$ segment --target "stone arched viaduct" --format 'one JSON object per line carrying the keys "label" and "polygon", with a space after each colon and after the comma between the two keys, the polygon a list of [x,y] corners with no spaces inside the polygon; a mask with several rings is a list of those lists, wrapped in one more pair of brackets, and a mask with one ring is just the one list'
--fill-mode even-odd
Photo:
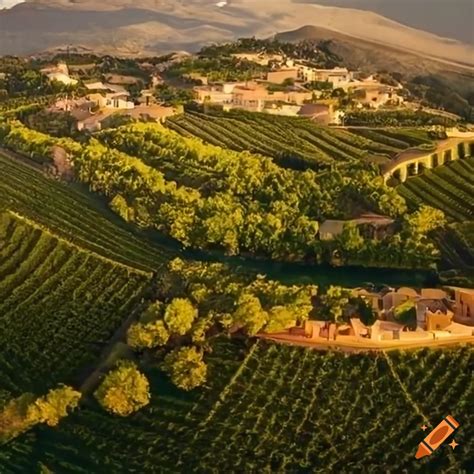
{"label": "stone arched viaduct", "polygon": [[397,178],[400,182],[404,182],[409,176],[414,176],[420,174],[426,169],[434,168],[455,160],[470,157],[474,157],[474,138],[467,139],[463,138],[450,138],[439,143],[437,149],[429,152],[418,150],[407,150],[401,153],[383,168],[383,175],[386,182],[391,177]]}

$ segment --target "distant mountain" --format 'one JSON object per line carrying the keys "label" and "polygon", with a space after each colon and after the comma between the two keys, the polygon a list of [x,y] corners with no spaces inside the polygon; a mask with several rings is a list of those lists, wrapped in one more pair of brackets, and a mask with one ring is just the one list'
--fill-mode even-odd
{"label": "distant mountain", "polygon": [[474,29],[472,28],[474,16],[474,0],[407,0],[403,1],[397,0],[298,0],[302,3],[313,3],[335,7],[343,7],[371,11],[411,27],[427,31],[440,36],[453,38],[474,45]]}
{"label": "distant mountain", "polygon": [[100,53],[111,53],[129,55],[162,53],[178,49],[193,51],[207,43],[233,39],[244,36],[269,37],[279,32],[299,28],[304,25],[311,25],[352,37],[413,52],[421,56],[435,58],[459,64],[474,65],[474,47],[408,27],[371,12],[301,3],[296,0],[229,0],[227,4],[212,0],[30,0],[7,10],[0,11],[0,54],[30,54],[44,49],[74,45],[92,49]]}
{"label": "distant mountain", "polygon": [[384,71],[399,72],[411,76],[419,74],[444,72],[452,71],[464,75],[471,76],[474,84],[474,69],[471,63],[464,63],[442,58],[429,53],[422,54],[409,46],[391,46],[385,40],[379,41],[358,38],[342,33],[315,26],[305,26],[295,30],[279,33],[274,37],[281,41],[288,42],[297,42],[305,40],[328,41],[328,47],[332,53],[336,54],[343,59],[344,64],[353,69],[372,71]]}

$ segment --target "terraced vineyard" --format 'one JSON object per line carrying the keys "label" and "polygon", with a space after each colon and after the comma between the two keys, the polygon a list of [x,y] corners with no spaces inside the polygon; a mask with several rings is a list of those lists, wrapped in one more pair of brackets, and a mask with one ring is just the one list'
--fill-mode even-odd
{"label": "terraced vineyard", "polygon": [[398,188],[400,193],[412,207],[417,207],[422,204],[426,204],[440,209],[445,213],[447,217],[455,221],[471,220],[474,219],[474,183],[473,178],[474,174],[474,157],[462,160],[458,160],[447,165],[435,168],[434,170],[428,170],[419,176],[410,178]]}
{"label": "terraced vineyard", "polygon": [[[359,473],[399,472],[471,472],[473,465],[474,418],[470,406],[474,391],[474,383],[471,375],[474,368],[474,351],[468,347],[452,349],[367,355],[348,355],[322,352],[258,342],[245,358],[242,343],[223,340],[215,344],[210,367],[220,377],[212,377],[209,388],[185,394],[172,390],[165,379],[152,369],[148,374],[153,380],[153,400],[149,407],[127,419],[119,419],[89,407],[65,420],[57,430],[40,429],[35,440],[26,435],[10,447],[10,461],[4,461],[6,474],[32,469],[41,463],[56,472],[89,473],[150,472],[271,472]],[[447,413],[452,415],[462,424],[454,439],[460,444],[454,453],[445,445],[427,459],[415,460],[414,453],[424,434],[420,428],[424,423],[433,428]]]}
{"label": "terraced vineyard", "polygon": [[196,112],[188,112],[184,115],[168,118],[166,123],[169,128],[185,136],[199,137],[208,143],[240,151],[245,150],[273,157],[280,165],[297,169],[323,169],[333,164],[345,164],[366,159],[373,155],[392,156],[401,150],[420,145],[429,146],[432,142],[424,131],[377,131],[361,129],[346,130],[320,127],[306,119],[250,113],[236,112],[216,114],[204,114]]}
{"label": "terraced vineyard", "polygon": [[79,370],[93,361],[115,330],[140,301],[151,279],[150,274],[122,265],[79,248],[38,227],[33,223],[9,212],[0,214],[0,342],[2,349],[0,364],[0,388],[16,396],[28,391],[42,393],[55,384],[69,381]]}
{"label": "terraced vineyard", "polygon": [[30,166],[3,155],[0,150],[0,207],[11,209],[46,227],[67,240],[101,255],[130,266],[151,272],[174,255],[168,247],[157,245],[146,240],[143,235],[137,236],[124,226],[114,213],[109,210],[105,203],[101,202],[83,188],[76,185],[68,185],[51,180]]}
{"label": "terraced vineyard", "polygon": [[427,170],[421,175],[410,178],[397,188],[399,192],[406,200],[409,205],[413,209],[425,204],[442,210],[451,222],[446,231],[437,235],[436,240],[437,244],[442,251],[445,267],[474,271],[474,242],[473,238],[474,222],[474,157],[458,160],[432,170]]}

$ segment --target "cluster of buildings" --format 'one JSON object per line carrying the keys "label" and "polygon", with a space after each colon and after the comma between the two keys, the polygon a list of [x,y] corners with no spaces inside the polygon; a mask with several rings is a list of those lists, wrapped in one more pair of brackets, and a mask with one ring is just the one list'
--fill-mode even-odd
{"label": "cluster of buildings", "polygon": [[[378,318],[372,326],[365,326],[355,313],[347,324],[330,324],[325,321],[310,320],[305,322],[303,328],[293,328],[288,331],[290,335],[302,337],[307,341],[317,342],[323,339],[358,345],[367,341],[369,347],[375,344],[383,347],[385,343],[389,346],[399,343],[418,344],[423,345],[424,342],[457,340],[474,342],[474,290],[449,286],[446,290],[433,288],[429,288],[418,291],[411,288],[403,287],[398,289],[386,288],[378,293],[361,288],[352,290],[353,296],[361,298],[367,302]],[[397,311],[402,307],[411,308],[415,321],[415,326],[399,322],[396,317]]]}
{"label": "cluster of buildings", "polygon": [[[302,62],[285,59],[280,55],[270,55],[255,53],[233,55],[236,57],[250,60],[263,65],[272,65],[272,69],[267,73],[265,78],[249,82],[230,82],[218,84],[209,84],[206,77],[198,76],[202,85],[194,88],[197,103],[206,103],[223,106],[224,110],[237,109],[291,116],[305,116],[323,124],[338,124],[342,122],[343,112],[335,112],[336,99],[331,103],[319,100],[324,90],[341,89],[350,95],[357,108],[377,109],[386,105],[399,106],[405,102],[400,92],[402,85],[396,87],[383,84],[371,76],[362,80],[356,79],[354,72],[342,67],[327,69],[317,68]],[[302,109],[305,104],[318,105],[316,109]],[[321,83],[326,83],[328,87],[321,87]]]}
{"label": "cluster of buildings", "polygon": [[[88,92],[85,96],[78,98],[72,98],[68,97],[57,100],[55,104],[48,109],[51,112],[69,112],[76,120],[78,130],[94,132],[102,129],[105,122],[115,115],[129,116],[133,119],[151,121],[162,121],[167,117],[175,114],[177,110],[172,107],[165,107],[156,103],[152,90],[145,89],[141,91],[141,95],[137,102],[130,99],[130,94],[124,86],[127,85],[136,84],[138,79],[131,76],[108,75],[107,79],[115,83],[98,81],[83,84]],[[46,72],[50,80],[59,80],[67,85],[68,70],[66,63],[60,63],[55,67],[42,70],[52,72]],[[120,82],[125,85],[119,84],[115,82]]]}
{"label": "cluster of buildings", "polygon": [[320,123],[339,123],[340,115],[335,109],[333,103],[312,104],[320,95],[320,91],[310,91],[300,87],[292,87],[285,90],[273,90],[263,83],[251,81],[252,82],[230,82],[221,84],[198,86],[194,88],[196,102],[203,104],[221,105],[225,111],[239,109],[254,112],[264,112],[277,115],[295,116],[302,116],[309,117]]}
{"label": "cluster of buildings", "polygon": [[[284,342],[305,345],[331,344],[364,349],[382,349],[392,347],[414,347],[428,345],[432,343],[467,342],[474,343],[474,289],[451,287],[445,289],[428,288],[418,291],[411,288],[404,287],[396,289],[389,288],[376,292],[361,288],[353,289],[352,296],[364,299],[378,317],[371,326],[365,325],[349,305],[346,309],[346,314],[349,314],[348,323],[340,324],[317,320],[307,320],[300,326],[293,326],[279,333],[262,335],[265,337]],[[414,318],[414,324],[404,324],[398,321],[396,316],[397,312],[402,306],[411,308]]]}

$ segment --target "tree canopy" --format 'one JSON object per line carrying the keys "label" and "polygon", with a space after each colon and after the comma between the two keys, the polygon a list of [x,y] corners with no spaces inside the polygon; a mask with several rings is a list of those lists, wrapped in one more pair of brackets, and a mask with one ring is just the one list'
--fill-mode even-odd
{"label": "tree canopy", "polygon": [[207,367],[203,360],[203,355],[194,347],[184,347],[173,350],[166,356],[163,367],[170,377],[173,383],[178,387],[187,391],[191,390],[205,383],[207,375]]}
{"label": "tree canopy", "polygon": [[168,341],[169,337],[169,333],[163,321],[158,320],[153,322],[145,323],[138,322],[131,325],[127,333],[127,342],[130,347],[137,350],[150,349],[165,345]]}
{"label": "tree canopy", "polygon": [[174,298],[165,310],[164,319],[167,327],[171,334],[182,335],[186,334],[191,328],[194,321],[198,315],[198,312],[189,299],[183,298]]}
{"label": "tree canopy", "polygon": [[48,394],[35,400],[28,408],[27,418],[31,424],[41,423],[45,423],[49,426],[56,426],[63,417],[67,416],[69,410],[76,408],[81,398],[81,393],[68,386],[63,385],[58,388],[52,389],[48,392]]}
{"label": "tree canopy", "polygon": [[120,416],[127,416],[148,404],[150,400],[149,383],[147,379],[138,369],[137,365],[130,361],[120,361],[116,367],[107,374],[95,394],[95,396],[99,402],[107,411]]}

